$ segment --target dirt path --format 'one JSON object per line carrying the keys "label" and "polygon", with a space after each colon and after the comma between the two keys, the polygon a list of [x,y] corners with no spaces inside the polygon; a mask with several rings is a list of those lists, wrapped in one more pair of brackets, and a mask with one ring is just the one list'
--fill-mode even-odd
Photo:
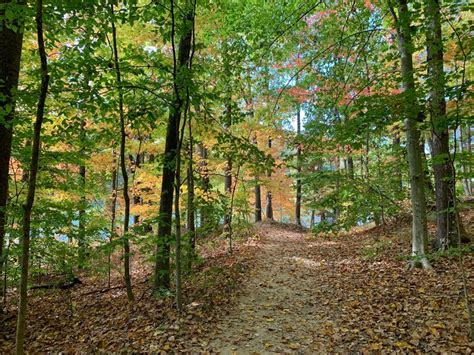
{"label": "dirt path", "polygon": [[210,350],[224,354],[301,353],[348,353],[355,352],[370,353],[383,351],[440,353],[453,351],[464,353],[473,353],[474,343],[469,341],[466,329],[467,319],[462,302],[462,286],[457,275],[456,264],[446,259],[436,264],[435,272],[406,271],[406,261],[399,258],[409,247],[409,241],[399,235],[387,237],[384,233],[376,237],[366,233],[356,233],[334,238],[313,238],[292,228],[275,224],[260,226],[260,249],[256,255],[256,264],[236,305],[229,307],[229,314],[220,318],[208,336]]}
{"label": "dirt path", "polygon": [[252,353],[277,352],[316,349],[321,349],[323,344],[315,342],[315,331],[323,320],[329,320],[331,316],[322,312],[320,308],[314,306],[319,302],[311,297],[315,287],[313,275],[315,271],[314,261],[307,258],[307,250],[308,244],[303,233],[276,227],[268,227],[261,233],[262,245],[258,257],[257,266],[245,288],[243,296],[239,299],[237,308],[233,310],[229,316],[216,325],[215,339],[210,344],[211,348],[223,353]]}

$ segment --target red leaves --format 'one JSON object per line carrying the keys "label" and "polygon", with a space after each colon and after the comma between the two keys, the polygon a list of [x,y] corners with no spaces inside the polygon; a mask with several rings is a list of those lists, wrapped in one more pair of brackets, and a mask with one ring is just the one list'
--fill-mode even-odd
{"label": "red leaves", "polygon": [[317,24],[324,19],[328,18],[332,15],[336,15],[338,10],[330,9],[329,10],[325,10],[317,12],[314,14],[310,16],[305,17],[304,21],[305,21],[308,27],[314,27],[315,24]]}

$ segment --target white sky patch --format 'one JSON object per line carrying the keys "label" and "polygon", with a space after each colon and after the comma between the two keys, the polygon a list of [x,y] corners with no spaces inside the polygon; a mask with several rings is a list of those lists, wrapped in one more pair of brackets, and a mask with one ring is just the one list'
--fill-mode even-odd
{"label": "white sky patch", "polygon": [[155,46],[151,45],[147,45],[143,47],[144,51],[148,53],[156,53],[158,50],[159,49]]}
{"label": "white sky patch", "polygon": [[[297,130],[297,116],[295,111],[295,114],[292,116],[291,123],[292,130],[296,132]],[[300,112],[301,123],[301,127],[302,131],[304,130],[304,126],[303,122],[305,121],[305,116],[306,118],[305,112],[302,108]]]}

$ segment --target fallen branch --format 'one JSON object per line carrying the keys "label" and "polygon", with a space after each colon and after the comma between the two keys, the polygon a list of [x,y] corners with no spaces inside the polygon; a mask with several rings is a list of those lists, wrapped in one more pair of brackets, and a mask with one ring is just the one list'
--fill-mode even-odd
{"label": "fallen branch", "polygon": [[80,295],[83,296],[89,295],[95,293],[104,293],[108,292],[112,290],[118,289],[122,289],[125,288],[125,285],[118,285],[120,286],[116,286],[108,288],[102,289],[98,289],[83,293],[83,294]]}
{"label": "fallen branch", "polygon": [[75,277],[70,281],[68,282],[63,282],[47,284],[39,285],[34,285],[30,287],[30,290],[39,289],[53,289],[55,288],[59,289],[64,290],[74,287],[75,285],[82,284],[82,282],[79,278]]}

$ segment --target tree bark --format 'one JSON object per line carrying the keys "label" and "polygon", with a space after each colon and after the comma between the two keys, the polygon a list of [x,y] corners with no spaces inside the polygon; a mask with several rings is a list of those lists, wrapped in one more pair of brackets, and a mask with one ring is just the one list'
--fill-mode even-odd
{"label": "tree bark", "polygon": [[256,179],[255,184],[255,222],[257,223],[262,221],[262,210],[261,191],[261,187],[258,181],[258,179]]}
{"label": "tree bark", "polygon": [[[144,154],[138,152],[134,163],[134,169],[136,169],[140,168],[141,164],[144,159]],[[133,197],[133,202],[135,206],[137,206],[141,205],[142,201],[142,200],[139,193],[138,194],[138,189],[133,189],[135,190],[135,194]],[[135,214],[133,218],[133,222],[136,227],[140,224],[140,216],[139,214]]]}
{"label": "tree bark", "polygon": [[[258,174],[255,177],[255,186],[254,190],[255,196],[255,210],[254,215],[255,223],[261,222],[262,220],[262,209],[261,190],[261,186],[260,186]],[[255,146],[259,145],[258,144],[257,137],[255,134],[254,141]]]}
{"label": "tree bark", "polygon": [[117,33],[114,18],[114,6],[111,4],[111,14],[112,18],[111,22],[112,30],[114,65],[116,76],[116,82],[118,90],[120,127],[120,163],[123,182],[124,213],[123,230],[123,252],[124,274],[124,280],[126,288],[128,300],[133,301],[134,297],[132,287],[130,271],[130,253],[129,236],[130,210],[130,203],[128,173],[126,163],[126,155],[125,151],[126,145],[125,115],[121,74],[117,44]]}
{"label": "tree bark", "polygon": [[[210,187],[210,183],[207,166],[208,152],[204,145],[200,142],[199,147],[200,160],[199,169],[203,190],[204,192],[208,192]],[[207,223],[206,208],[201,206],[200,213],[200,227],[202,227]]]}
{"label": "tree bark", "polygon": [[[86,174],[86,169],[84,161],[79,167],[80,191],[81,194],[80,199],[80,203],[78,220],[79,224],[78,229],[78,243],[79,253],[78,257],[79,261],[79,268],[81,269],[85,266],[86,244],[85,237],[86,239],[85,226],[85,218],[86,198],[85,194]],[[81,153],[81,159],[85,159],[85,153],[84,151],[86,142],[85,141],[85,120],[86,119],[82,118],[81,123],[80,135]]]}
{"label": "tree bark", "polygon": [[[393,156],[395,157],[399,156],[400,144],[400,135],[398,131],[398,124],[396,128],[397,132],[394,132],[392,140]],[[403,190],[403,187],[402,172],[400,164],[397,163],[397,165],[395,169],[394,178],[396,179],[397,183],[397,189],[400,194]]]}
{"label": "tree bark", "polygon": [[297,135],[298,139],[297,146],[297,168],[296,189],[295,214],[295,221],[298,226],[301,226],[301,206],[302,192],[301,173],[302,169],[301,154],[302,156],[301,144],[299,140],[301,136],[301,113],[300,106],[298,103],[297,108]]}
{"label": "tree bark", "polygon": [[[232,190],[232,159],[228,157],[224,173],[224,188],[226,196],[230,197]],[[224,229],[228,228],[229,224],[231,220],[230,212],[228,211],[227,211],[224,217]]]}
{"label": "tree bark", "polygon": [[195,246],[195,229],[196,231],[195,222],[194,195],[194,182],[193,159],[193,154],[194,142],[192,132],[192,124],[191,117],[188,117],[189,148],[188,155],[187,178],[188,191],[187,202],[187,226],[189,235],[189,239],[190,253],[193,255],[189,255],[189,260],[194,256]]}
{"label": "tree bark", "polygon": [[[463,183],[464,193],[467,197],[471,195],[471,191],[470,187],[469,180],[467,176],[468,171],[466,163],[463,161],[461,164],[463,175],[464,173]],[[459,150],[462,156],[464,157],[464,146],[463,142],[464,142],[463,128],[462,124],[460,124],[459,129]],[[454,136],[456,136],[456,132],[454,132]]]}
{"label": "tree bark", "polygon": [[[470,124],[467,124],[467,146],[468,156],[472,158],[472,137],[471,128]],[[468,171],[469,175],[468,179],[469,191],[469,196],[472,196],[472,167],[471,160],[469,160],[468,167]]]}
{"label": "tree bark", "polygon": [[[113,148],[112,153],[112,159],[113,167],[111,181],[112,179],[112,184],[111,188],[112,190],[111,207],[110,205],[111,211],[111,217],[110,236],[109,240],[110,248],[112,248],[112,243],[116,233],[115,232],[116,209],[117,203],[117,167],[115,150]],[[111,286],[111,259],[112,249],[109,249],[108,254],[108,288],[112,287]]]}
{"label": "tree bark", "polygon": [[[266,218],[270,220],[274,220],[273,213],[272,198],[272,194],[270,189],[268,186],[267,190],[266,201]],[[268,169],[267,174],[268,182],[270,182],[270,180],[272,173],[272,169]],[[272,140],[270,136],[268,139],[268,148],[272,148]]]}
{"label": "tree bark", "polygon": [[443,66],[443,48],[439,0],[425,0],[425,16],[427,23],[426,39],[429,91],[429,99],[428,103],[432,126],[431,145],[435,183],[437,222],[437,229],[435,241],[435,248],[439,250],[445,250],[457,244],[456,214],[454,210],[454,194],[455,184],[453,167],[450,160],[448,123],[446,115],[445,86],[445,78]]}
{"label": "tree bark", "polygon": [[[181,35],[179,43],[177,61],[174,57],[173,73],[174,87],[174,95],[172,104],[170,105],[166,136],[165,150],[163,154],[163,170],[161,190],[156,254],[156,258],[154,274],[154,291],[157,292],[161,289],[169,290],[170,285],[170,248],[172,224],[173,201],[176,163],[176,155],[179,154],[178,150],[179,130],[184,101],[182,97],[182,91],[187,85],[186,81],[183,82],[182,74],[187,70],[190,59],[193,31],[194,13],[186,11],[183,19]],[[175,34],[174,13],[172,10],[173,14],[172,35],[173,55],[175,58],[174,38]],[[174,0],[170,0],[173,8],[175,6]]]}
{"label": "tree bark", "polygon": [[47,57],[44,44],[43,25],[43,5],[42,0],[36,0],[36,22],[38,47],[41,65],[41,82],[35,122],[34,128],[30,167],[29,171],[28,190],[26,200],[23,206],[23,227],[21,245],[21,263],[20,261],[21,273],[19,291],[19,300],[16,335],[16,345],[15,352],[17,355],[24,354],[24,343],[26,323],[27,305],[28,278],[29,272],[30,235],[31,221],[31,215],[35,197],[36,184],[39,162],[42,124],[44,119],[45,106],[48,89],[49,79]]}
{"label": "tree bark", "polygon": [[[19,76],[23,35],[23,29],[22,22],[17,19],[11,23],[5,17],[5,9],[9,6],[25,6],[25,1],[20,1],[16,2],[9,0],[1,0],[0,3],[3,7],[0,11],[0,17],[1,21],[0,26],[0,83],[0,117],[0,283],[2,279],[4,260],[5,229],[7,221],[6,212],[8,196],[9,172],[9,166],[11,154],[13,129],[12,124],[15,112],[16,94]],[[12,24],[18,27],[16,31],[7,26]],[[0,284],[0,297],[3,292],[3,288]]]}
{"label": "tree bark", "polygon": [[412,255],[413,259],[410,264],[411,268],[419,266],[426,268],[431,268],[425,254],[427,234],[426,200],[424,186],[424,177],[421,157],[420,144],[420,132],[417,126],[417,121],[419,110],[416,95],[412,54],[413,54],[413,46],[410,29],[411,23],[410,15],[407,4],[407,0],[398,0],[398,19],[393,9],[391,11],[397,26],[398,42],[401,65],[401,74],[404,92],[404,106],[405,125],[407,137],[407,150],[409,165],[409,171],[411,190],[412,214],[413,219],[412,226]]}

